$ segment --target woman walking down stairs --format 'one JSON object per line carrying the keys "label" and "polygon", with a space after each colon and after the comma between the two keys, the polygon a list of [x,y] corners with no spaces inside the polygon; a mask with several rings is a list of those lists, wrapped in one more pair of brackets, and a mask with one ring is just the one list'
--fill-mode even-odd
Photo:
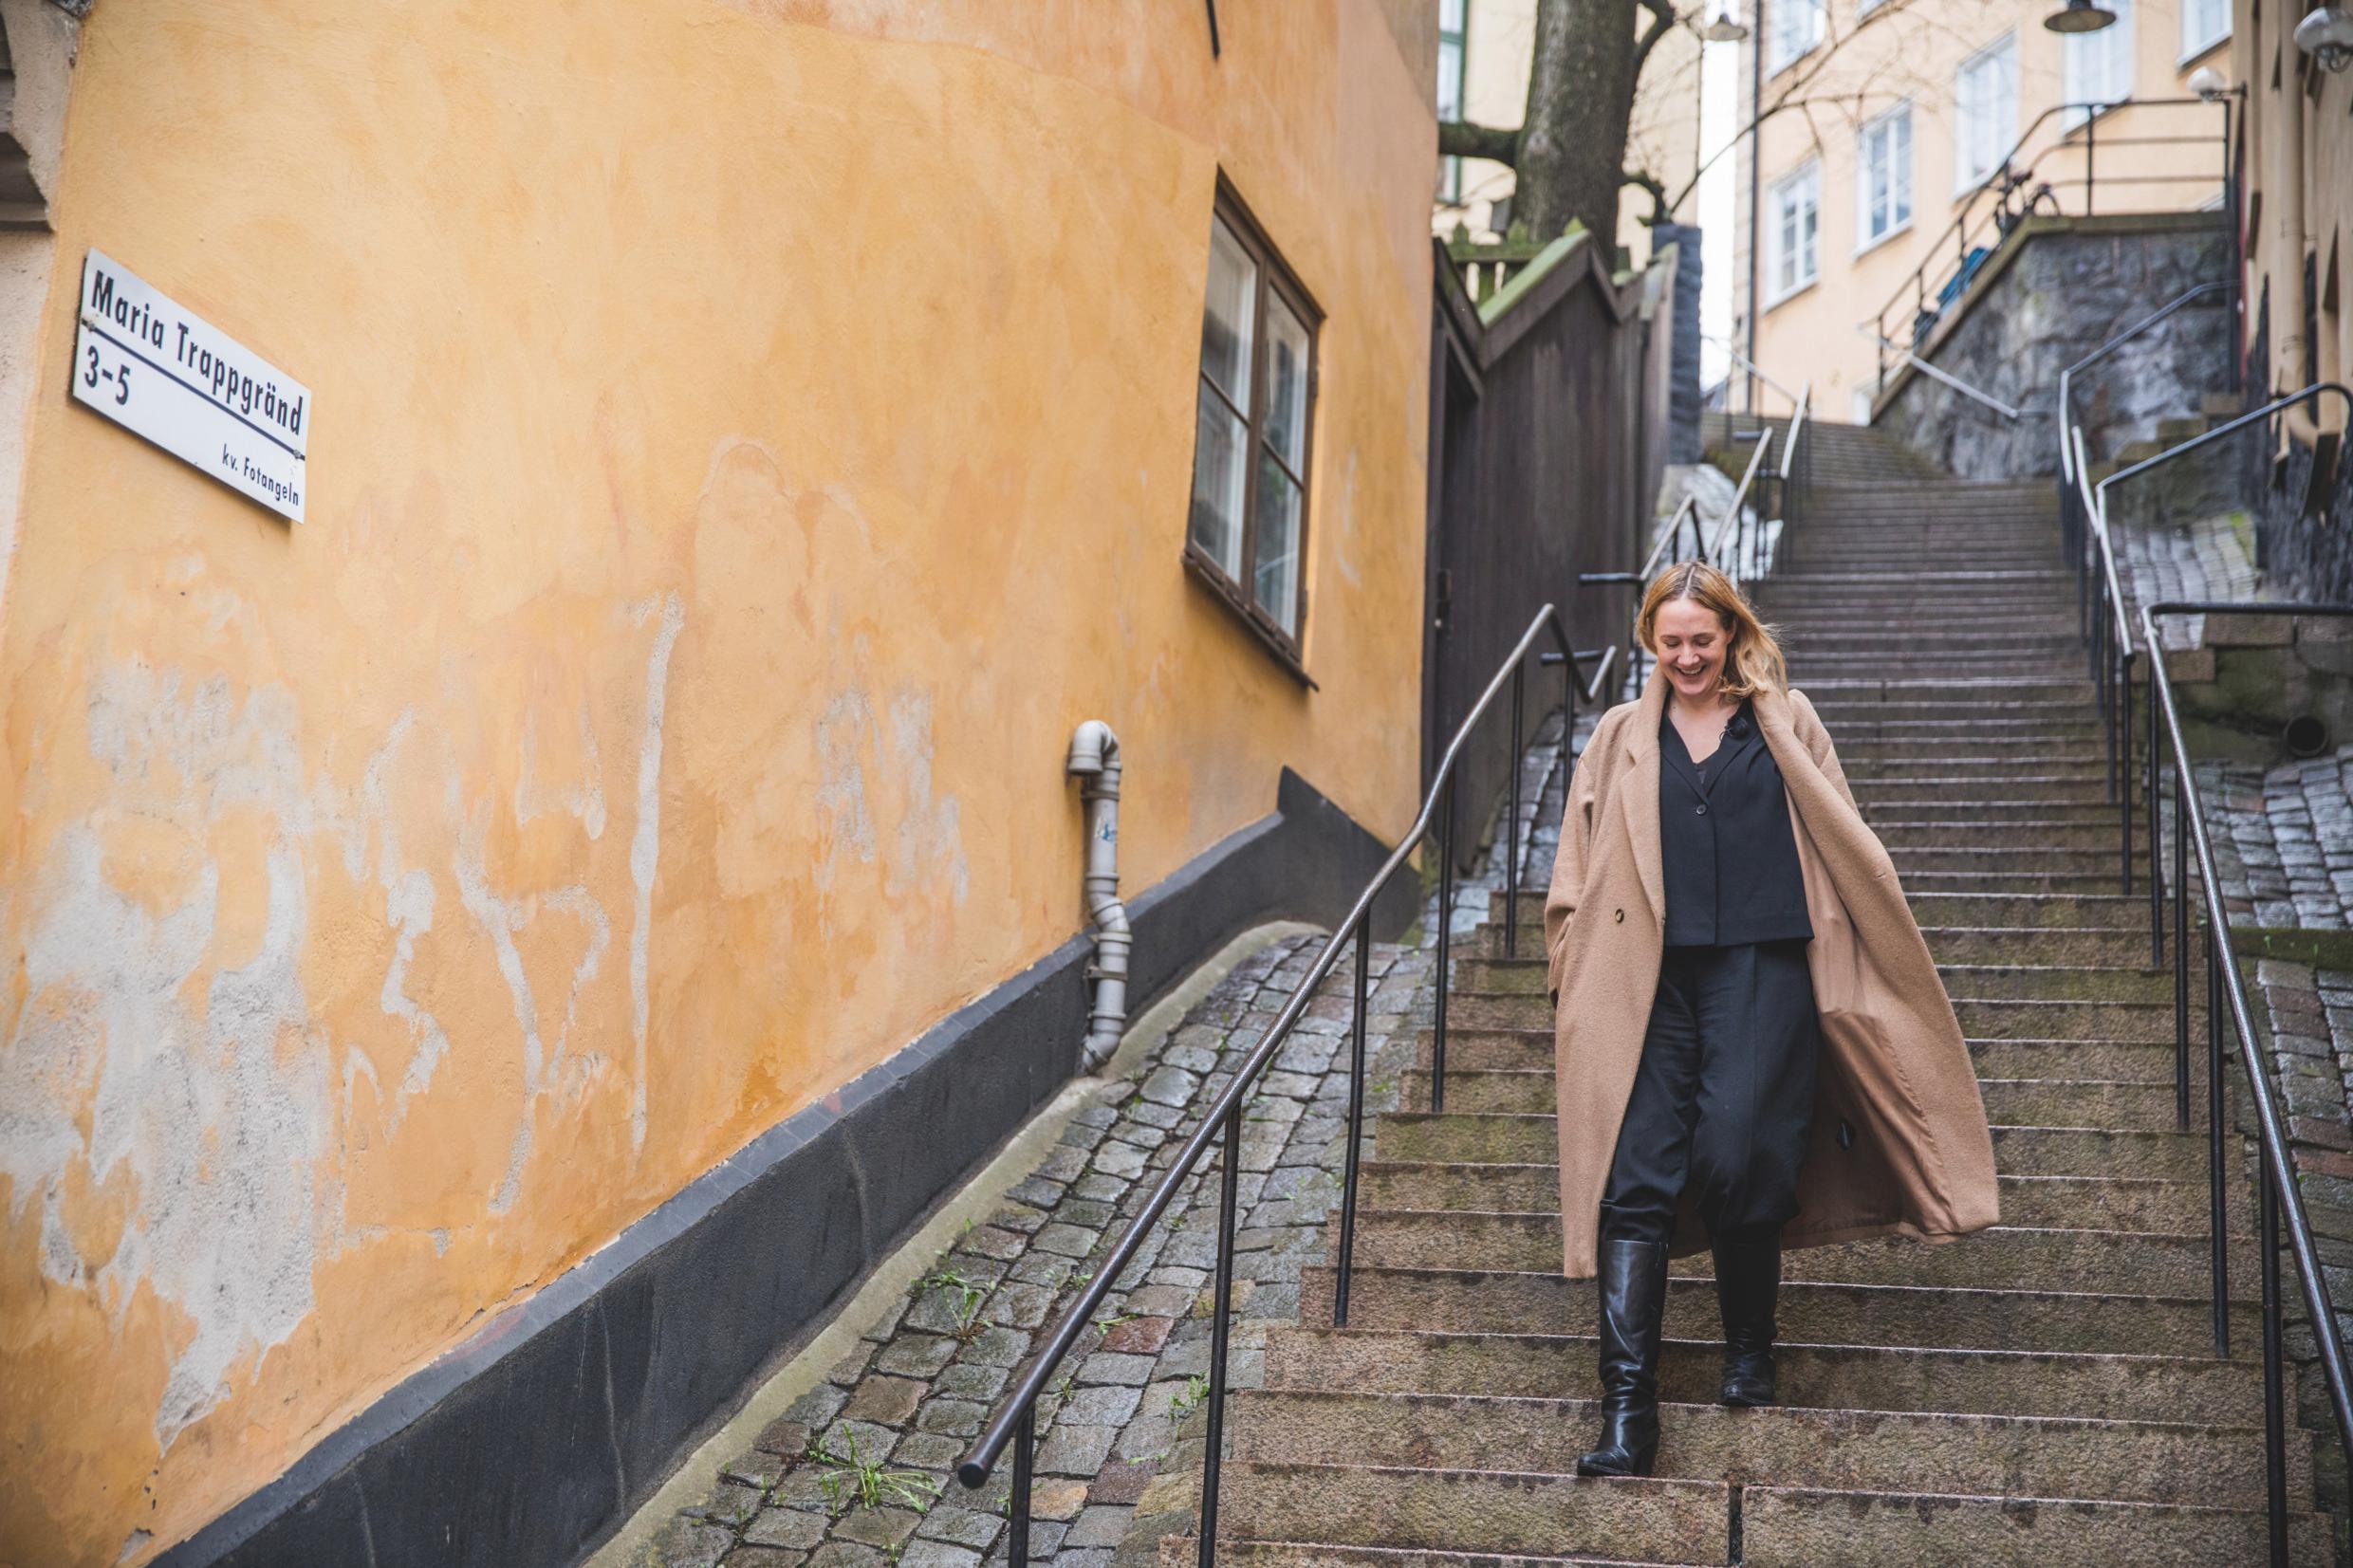
{"label": "woman walking down stairs", "polygon": [[[1269,1564],[1443,1564],[1469,1559],[1826,1568],[1851,1564],[2213,1565],[2267,1560],[2263,1418],[2251,1215],[2233,1220],[2233,1360],[2213,1357],[2204,1121],[2174,1129],[2172,973],[2149,968],[2144,896],[2116,894],[2117,826],[2047,489],[1923,482],[1819,491],[1761,597],[1873,830],[1888,849],[1968,1042],[1994,1140],[2001,1223],[1951,1246],[1880,1240],[1788,1252],[1779,1299],[1778,1404],[1723,1408],[1719,1314],[1706,1250],[1675,1263],[1667,1285],[1657,1467],[1649,1477],[1578,1477],[1598,1419],[1593,1285],[1563,1279],[1552,1028],[1537,894],[1522,895],[1519,953],[1504,954],[1501,895],[1476,939],[1456,945],[1443,1113],[1431,1113],[1428,1039],[1399,1111],[1382,1116],[1363,1174],[1348,1327],[1330,1327],[1331,1270],[1308,1272],[1299,1323],[1270,1336],[1263,1389],[1236,1394],[1219,1521],[1219,1560]],[[2330,1519],[2313,1508],[2310,1439],[2289,1428],[2290,1561],[2333,1564]]]}

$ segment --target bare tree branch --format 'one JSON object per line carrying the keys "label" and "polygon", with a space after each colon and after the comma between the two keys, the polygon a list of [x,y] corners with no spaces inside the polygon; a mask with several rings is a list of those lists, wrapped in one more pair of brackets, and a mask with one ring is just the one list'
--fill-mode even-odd
{"label": "bare tree branch", "polygon": [[1653,209],[1650,214],[1642,220],[1645,225],[1653,228],[1670,220],[1671,209],[1663,183],[1645,171],[1628,170],[1623,174],[1623,183],[1628,186],[1639,187],[1649,194],[1653,202]]}
{"label": "bare tree branch", "polygon": [[1636,46],[1633,65],[1633,77],[1639,90],[1641,72],[1652,51],[1676,24],[1677,17],[1670,0],[1640,0],[1643,7],[1652,12],[1652,22]]}
{"label": "bare tree branch", "polygon": [[1441,122],[1438,126],[1438,152],[1442,155],[1488,159],[1510,166],[1517,166],[1520,131],[1494,128],[1468,122]]}

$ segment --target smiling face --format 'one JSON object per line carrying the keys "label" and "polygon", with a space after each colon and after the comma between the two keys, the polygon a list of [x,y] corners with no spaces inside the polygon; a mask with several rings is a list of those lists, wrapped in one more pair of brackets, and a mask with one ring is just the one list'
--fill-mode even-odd
{"label": "smiling face", "polygon": [[1659,605],[1653,625],[1654,651],[1678,693],[1688,699],[1703,702],[1714,694],[1724,668],[1732,635],[1717,614],[1694,599],[1676,599]]}

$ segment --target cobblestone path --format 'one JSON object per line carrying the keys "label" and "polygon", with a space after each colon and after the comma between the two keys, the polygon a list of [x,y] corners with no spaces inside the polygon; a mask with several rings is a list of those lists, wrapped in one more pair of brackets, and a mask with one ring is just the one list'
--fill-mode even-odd
{"label": "cobblestone path", "polygon": [[[1128,1077],[1107,1080],[1070,1119],[1061,1140],[985,1223],[973,1225],[829,1374],[716,1476],[702,1502],[667,1522],[638,1561],[668,1568],[967,1568],[1005,1559],[1008,1461],[988,1487],[970,1493],[949,1473],[996,1397],[1167,1168],[1196,1120],[1299,985],[1323,937],[1285,938],[1238,965]],[[1164,1224],[1125,1269],[1039,1412],[1031,1559],[1075,1568],[1154,1561],[1160,1535],[1194,1528],[1220,1166],[1214,1155],[1179,1193]],[[1344,956],[1250,1100],[1242,1147],[1231,1369],[1234,1387],[1256,1387],[1267,1323],[1296,1317],[1301,1264],[1323,1258],[1325,1218],[1339,1197],[1346,1103],[1350,960]],[[1430,962],[1426,950],[1377,944],[1370,961],[1367,1113],[1394,1107]],[[1464,903],[1485,892],[1466,882]]]}

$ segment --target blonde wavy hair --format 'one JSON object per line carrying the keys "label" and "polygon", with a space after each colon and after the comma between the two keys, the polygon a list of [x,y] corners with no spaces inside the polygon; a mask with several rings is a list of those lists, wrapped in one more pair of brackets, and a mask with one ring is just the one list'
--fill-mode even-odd
{"label": "blonde wavy hair", "polygon": [[1637,621],[1637,634],[1643,647],[1657,656],[1656,620],[1662,606],[1677,600],[1691,600],[1714,612],[1731,638],[1720,678],[1721,690],[1736,701],[1768,690],[1787,693],[1787,663],[1774,628],[1762,620],[1737,586],[1717,568],[1696,560],[1677,563],[1663,570],[1646,588]]}

